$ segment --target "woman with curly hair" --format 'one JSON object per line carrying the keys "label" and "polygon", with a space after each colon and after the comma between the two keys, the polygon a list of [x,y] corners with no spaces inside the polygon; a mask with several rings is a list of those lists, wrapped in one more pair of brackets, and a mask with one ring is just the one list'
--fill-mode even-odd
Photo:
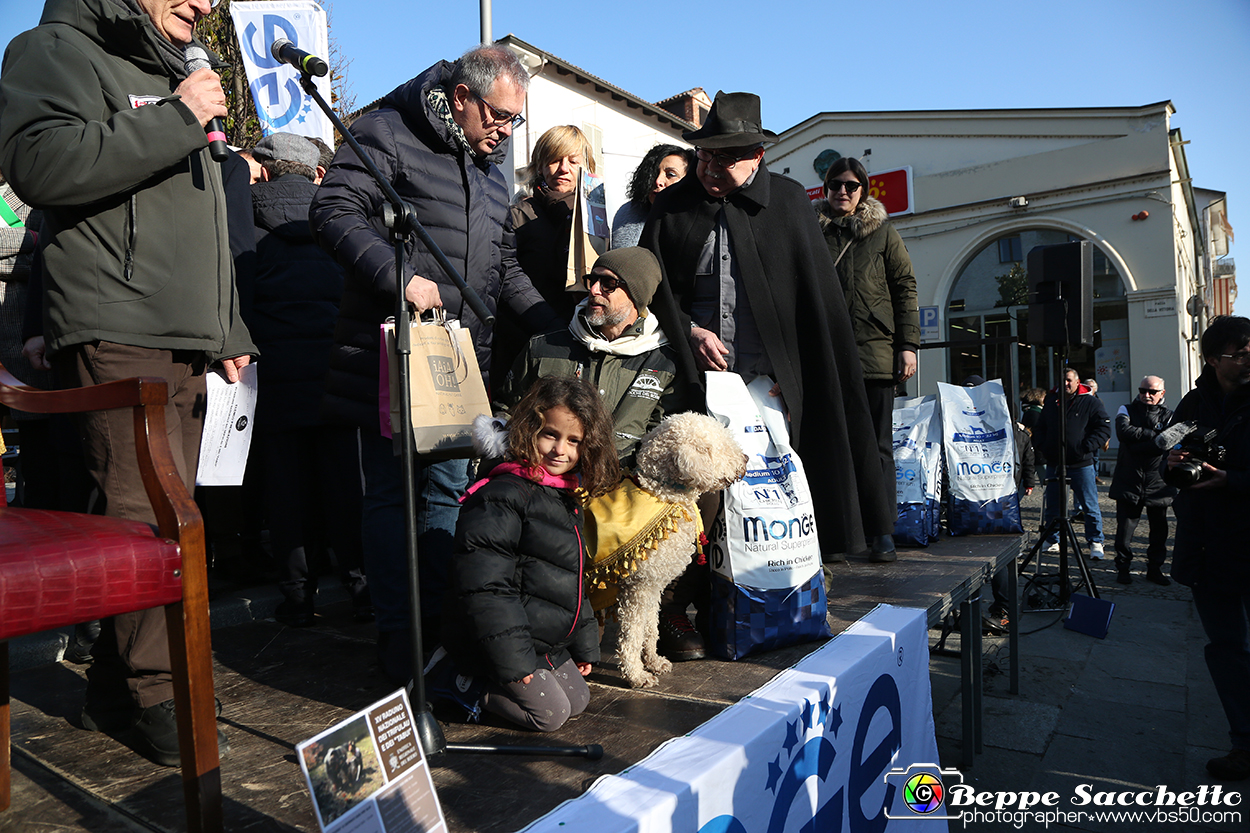
{"label": "woman with curly hair", "polygon": [[617,211],[612,224],[611,248],[619,248],[637,246],[649,211],[659,193],[682,179],[696,164],[693,150],[669,144],[658,144],[647,152],[633,173],[627,192],[628,202]]}
{"label": "woman with curly hair", "polygon": [[586,708],[590,694],[584,678],[599,658],[598,629],[587,595],[585,570],[589,556],[584,542],[582,497],[607,492],[620,478],[610,417],[596,388],[574,378],[548,377],[538,380],[515,407],[507,431],[507,461],[493,468],[485,479],[471,486],[462,503],[451,567],[451,593],[444,618],[444,646],[456,672],[482,680],[481,707],[515,723],[539,731],[553,731]]}

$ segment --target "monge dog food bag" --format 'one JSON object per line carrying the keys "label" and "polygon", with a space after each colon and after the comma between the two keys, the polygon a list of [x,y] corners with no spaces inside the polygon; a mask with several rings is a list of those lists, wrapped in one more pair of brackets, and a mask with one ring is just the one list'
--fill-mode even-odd
{"label": "monge dog food bag", "polygon": [[916,546],[926,546],[937,539],[940,514],[938,495],[940,491],[941,465],[940,425],[935,418],[936,396],[896,399],[893,412],[893,437],[898,513],[894,534],[897,541]]}
{"label": "monge dog food bag", "polygon": [[[924,502],[922,518],[929,543],[939,539],[941,523],[943,476],[942,424],[938,416],[938,400],[936,394],[923,397],[895,398],[895,409],[914,408],[918,410],[916,421],[917,433],[923,436],[922,452],[924,471],[923,482]],[[919,431],[920,425],[925,426],[923,432]]]}
{"label": "monge dog food bag", "polygon": [[749,458],[745,477],[723,492],[721,511],[709,532],[708,556],[712,575],[712,650],[721,657],[738,660],[750,653],[829,636],[826,618],[827,609],[819,543],[810,493],[801,461],[789,444],[789,434],[779,399],[768,395],[773,383],[768,377],[757,377],[748,387],[736,373],[710,371],[707,375],[707,410],[731,430]]}
{"label": "monge dog food bag", "polygon": [[950,508],[948,523],[952,535],[984,533],[1020,533],[1022,528],[1014,475],[1014,432],[1000,380],[991,380],[975,387],[964,387],[937,383],[950,492]]}

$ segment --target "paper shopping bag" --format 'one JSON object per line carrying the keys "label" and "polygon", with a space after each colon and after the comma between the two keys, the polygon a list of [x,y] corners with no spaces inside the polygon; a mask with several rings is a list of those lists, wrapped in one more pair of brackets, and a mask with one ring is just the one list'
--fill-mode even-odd
{"label": "paper shopping bag", "polygon": [[[410,409],[413,426],[414,449],[417,455],[437,459],[467,458],[473,456],[471,429],[474,418],[480,414],[490,415],[491,411],[477,362],[470,333],[455,321],[447,321],[438,309],[434,321],[411,321],[411,351],[408,361],[411,391]],[[400,424],[400,410],[398,372],[394,360],[395,343],[394,322],[389,320],[383,326],[387,367],[385,391],[389,399],[390,429],[397,434]]]}
{"label": "paper shopping bag", "polygon": [[590,271],[600,254],[607,250],[607,239],[610,233],[606,220],[606,209],[602,180],[584,169],[579,169],[578,197],[574,202],[568,245],[566,291],[585,292],[582,277]]}

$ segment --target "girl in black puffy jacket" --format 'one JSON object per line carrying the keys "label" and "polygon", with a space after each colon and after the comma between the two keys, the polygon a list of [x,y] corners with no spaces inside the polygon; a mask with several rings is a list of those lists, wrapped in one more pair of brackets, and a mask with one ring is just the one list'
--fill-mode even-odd
{"label": "girl in black puffy jacket", "polygon": [[590,694],[584,679],[599,656],[597,624],[588,601],[584,577],[587,554],[583,532],[583,496],[604,493],[620,480],[612,436],[612,421],[594,388],[577,379],[545,378],[536,382],[514,409],[507,436],[507,461],[493,468],[487,478],[471,486],[462,503],[450,573],[452,593],[444,620],[444,645],[457,672],[483,680],[482,708],[537,731],[553,731],[586,708]]}

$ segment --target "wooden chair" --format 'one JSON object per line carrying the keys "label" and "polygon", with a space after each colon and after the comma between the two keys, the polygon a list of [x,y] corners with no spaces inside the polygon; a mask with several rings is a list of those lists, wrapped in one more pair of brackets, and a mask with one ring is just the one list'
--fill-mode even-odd
{"label": "wooden chair", "polygon": [[10,725],[8,639],[112,615],[164,606],[167,620],[188,827],[194,833],[210,833],[223,830],[220,769],[216,728],[203,521],[174,464],[165,428],[166,384],[160,379],[136,378],[65,391],[42,391],[23,385],[0,366],[0,403],[35,413],[70,413],[132,407],[136,444],[144,485],[159,523],[156,532],[146,523],[82,514],[8,507],[0,491],[0,749],[0,811],[10,806]]}

